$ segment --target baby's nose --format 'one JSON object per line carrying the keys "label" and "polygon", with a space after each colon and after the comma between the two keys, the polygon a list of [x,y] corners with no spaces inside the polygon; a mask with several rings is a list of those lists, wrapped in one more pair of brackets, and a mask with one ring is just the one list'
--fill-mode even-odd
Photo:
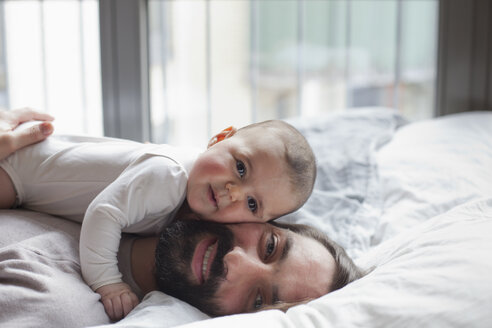
{"label": "baby's nose", "polygon": [[242,190],[238,185],[231,183],[227,183],[226,185],[226,189],[228,190],[231,201],[233,202],[241,200],[244,198]]}

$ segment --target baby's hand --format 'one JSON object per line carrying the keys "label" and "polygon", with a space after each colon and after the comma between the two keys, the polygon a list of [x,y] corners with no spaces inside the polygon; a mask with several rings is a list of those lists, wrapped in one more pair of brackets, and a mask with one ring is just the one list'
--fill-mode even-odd
{"label": "baby's hand", "polygon": [[133,292],[129,286],[125,283],[113,283],[115,284],[104,285],[95,291],[101,295],[101,301],[103,304],[106,312],[112,321],[116,321],[120,320],[128,314],[132,309],[138,305],[139,301],[137,296]]}

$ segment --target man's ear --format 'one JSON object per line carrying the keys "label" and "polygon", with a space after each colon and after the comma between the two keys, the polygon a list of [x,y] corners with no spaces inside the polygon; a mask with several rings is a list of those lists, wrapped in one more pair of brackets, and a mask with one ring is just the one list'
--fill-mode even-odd
{"label": "man's ear", "polygon": [[219,142],[223,140],[233,136],[237,131],[236,127],[230,126],[222,131],[211,138],[208,144],[207,149]]}

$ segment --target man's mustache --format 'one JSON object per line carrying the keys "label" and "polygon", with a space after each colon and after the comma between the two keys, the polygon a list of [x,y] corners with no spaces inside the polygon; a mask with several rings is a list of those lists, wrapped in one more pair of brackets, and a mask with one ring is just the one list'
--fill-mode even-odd
{"label": "man's mustache", "polygon": [[[220,313],[214,297],[217,290],[225,279],[227,275],[227,267],[224,260],[226,254],[233,249],[234,235],[226,225],[204,221],[178,220],[169,226],[161,233],[156,251],[156,281],[160,291],[185,301],[207,313]],[[191,268],[191,262],[199,242],[205,238],[217,238],[217,251],[212,261],[207,279],[200,284],[194,277]]]}
{"label": "man's mustache", "polygon": [[225,255],[231,251],[233,247],[232,242],[229,238],[222,238],[218,237],[218,243],[216,255],[213,260],[211,267],[209,276],[207,280],[211,279],[220,280],[225,280],[227,273],[227,268],[224,261]]}

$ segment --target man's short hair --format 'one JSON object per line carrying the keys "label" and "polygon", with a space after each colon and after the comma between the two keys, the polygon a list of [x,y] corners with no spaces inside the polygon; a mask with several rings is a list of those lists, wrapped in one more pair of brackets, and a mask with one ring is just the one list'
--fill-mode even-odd
{"label": "man's short hair", "polygon": [[268,120],[262,122],[254,123],[241,128],[236,132],[239,134],[254,129],[260,129],[263,131],[257,135],[260,137],[265,130],[276,135],[281,140],[284,145],[285,150],[284,155],[290,181],[294,191],[299,198],[298,206],[291,211],[295,211],[306,202],[313,190],[317,172],[315,155],[311,147],[306,139],[297,129],[287,122],[280,120]]}

